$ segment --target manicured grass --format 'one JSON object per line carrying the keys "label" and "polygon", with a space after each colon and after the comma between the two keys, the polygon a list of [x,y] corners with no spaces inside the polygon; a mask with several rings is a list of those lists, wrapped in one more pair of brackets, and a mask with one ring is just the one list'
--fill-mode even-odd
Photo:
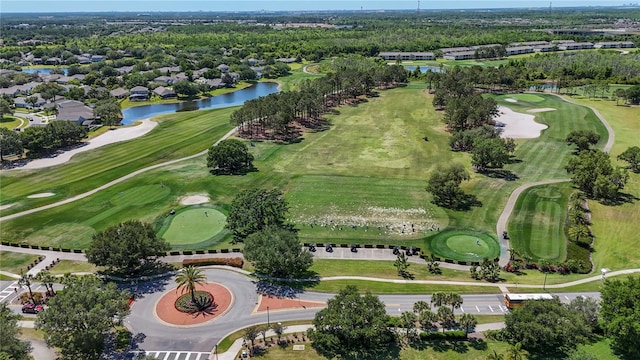
{"label": "manicured grass", "polygon": [[[640,209],[640,174],[629,173],[629,181],[622,192],[628,195],[632,200],[619,205],[605,205],[595,201],[588,201],[592,215],[592,222],[591,229],[595,236],[594,251],[592,258],[596,269],[605,268],[613,269],[632,268],[640,267],[640,257],[636,255],[640,230],[638,222],[638,216]],[[577,102],[594,107],[605,117],[615,132],[615,143],[611,152],[613,158],[631,146],[639,146],[638,136],[640,132],[640,109],[636,107],[616,106],[616,101],[577,99],[572,99]],[[618,165],[627,166],[625,162],[619,161]]]}
{"label": "manicured grass", "polygon": [[159,231],[158,236],[163,238],[173,245],[189,245],[206,241],[213,238],[221,232],[226,224],[226,216],[219,211],[212,207],[202,206],[194,206],[178,210],[175,215],[171,216],[170,220],[166,228]]}
{"label": "manicured grass", "polygon": [[570,183],[536,186],[526,190],[519,196],[509,222],[508,230],[511,246],[523,255],[528,255],[535,259],[547,259],[553,261],[564,261],[566,253],[566,239],[564,231],[564,227],[568,197],[573,190]]}
{"label": "manicured grass", "polygon": [[49,271],[54,275],[63,275],[67,273],[83,273],[85,272],[94,273],[101,269],[101,268],[87,262],[81,261],[66,260],[62,260]]}
{"label": "manicured grass", "polygon": [[6,128],[12,130],[18,127],[22,124],[24,127],[28,122],[28,120],[22,120],[18,118],[13,116],[6,115],[2,117],[0,117],[0,127]]}
{"label": "manicured grass", "polygon": [[15,274],[20,274],[21,270],[26,273],[27,271],[27,265],[32,264],[38,257],[37,255],[33,255],[14,252],[10,252],[2,251],[0,254],[0,270],[6,271]]}
{"label": "manicured grass", "polygon": [[[219,342],[217,347],[218,353],[222,353],[226,352],[236,339],[241,339],[244,335],[246,330],[242,329],[234,332],[228,335]],[[283,326],[304,325],[310,324],[313,321],[309,320],[296,320],[292,321],[285,321],[281,322]],[[261,340],[262,338],[260,335],[259,339]]]}
{"label": "manicured grass", "polygon": [[605,338],[591,344],[579,345],[577,349],[582,349],[591,354],[599,360],[617,360],[621,358],[615,354],[611,348],[611,341]]}
{"label": "manicured grass", "polygon": [[541,102],[545,100],[544,98],[538,95],[534,94],[514,94],[509,96],[519,101],[523,101],[532,103],[536,103]]}
{"label": "manicured grass", "polygon": [[357,280],[332,280],[330,281],[321,281],[313,286],[306,289],[308,290],[321,292],[336,293],[340,290],[349,285],[354,285],[362,292],[370,291],[375,294],[421,294],[439,292],[449,292],[471,294],[497,294],[501,293],[500,289],[496,286],[465,286],[443,285],[421,284],[405,283],[407,284]]}
{"label": "manicured grass", "polygon": [[[423,359],[438,360],[484,360],[488,354],[495,350],[496,352],[504,354],[510,346],[504,342],[498,342],[490,340],[482,340],[474,342],[463,341],[449,342],[432,342],[422,343],[418,346],[414,347],[404,347],[400,349],[393,347],[376,355],[374,359],[425,360]],[[264,354],[260,356],[261,359],[268,360],[276,359],[291,360],[327,360],[327,358],[317,353],[310,343],[305,343],[305,349],[301,351],[294,351],[291,344],[284,348],[276,347],[272,347]],[[362,357],[363,360],[371,360],[374,358],[366,357]]]}
{"label": "manicured grass", "polygon": [[481,262],[484,258],[492,259],[498,257],[500,253],[500,248],[496,239],[485,233],[456,229],[448,230],[429,238],[429,249],[433,254],[444,258],[462,261],[472,261]]}

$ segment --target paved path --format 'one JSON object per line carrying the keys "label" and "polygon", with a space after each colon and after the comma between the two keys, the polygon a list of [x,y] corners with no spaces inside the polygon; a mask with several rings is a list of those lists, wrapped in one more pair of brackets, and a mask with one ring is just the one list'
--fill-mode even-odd
{"label": "paved path", "polygon": [[526,190],[532,187],[543,185],[570,181],[570,179],[556,179],[554,180],[546,180],[537,182],[527,183],[520,186],[513,191],[504,207],[496,225],[496,232],[500,241],[501,250],[500,253],[499,263],[501,267],[506,266],[510,259],[509,248],[510,250],[510,244],[508,239],[504,239],[502,235],[506,229],[508,222],[510,216],[520,195]]}
{"label": "paved path", "polygon": [[[208,152],[208,148],[198,153],[188,156],[143,168],[128,174],[92,190],[54,203],[16,213],[0,217],[0,222],[3,221],[13,219],[38,212],[56,207],[76,201],[98,193],[98,192],[125,181],[145,172],[162,167],[198,157],[204,155]],[[234,134],[237,130],[237,128],[233,128],[213,145],[217,145],[222,141]]]}

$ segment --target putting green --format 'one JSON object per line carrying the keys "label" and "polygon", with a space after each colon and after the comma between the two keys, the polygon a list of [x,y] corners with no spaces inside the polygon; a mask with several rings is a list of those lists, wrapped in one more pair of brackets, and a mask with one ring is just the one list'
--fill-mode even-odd
{"label": "putting green", "polygon": [[486,233],[463,230],[448,230],[427,239],[430,249],[436,256],[461,261],[481,261],[485,258],[493,259],[499,256],[500,252],[499,244],[493,237]]}
{"label": "putting green", "polygon": [[226,223],[226,216],[222,213],[214,208],[210,207],[196,206],[198,207],[187,207],[177,211],[175,215],[172,215],[167,226],[163,226],[158,235],[163,238],[175,247],[183,247],[187,245],[199,244],[213,239],[222,232]]}
{"label": "putting green", "polygon": [[511,97],[521,101],[530,102],[534,103],[541,102],[545,100],[543,97],[533,94],[514,94],[509,96]]}

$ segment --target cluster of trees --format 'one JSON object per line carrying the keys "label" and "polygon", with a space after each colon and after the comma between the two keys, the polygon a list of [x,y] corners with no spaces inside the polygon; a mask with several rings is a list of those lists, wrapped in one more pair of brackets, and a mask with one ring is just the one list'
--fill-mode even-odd
{"label": "cluster of trees", "polygon": [[235,139],[228,139],[222,141],[216,145],[215,144],[208,150],[207,161],[207,167],[210,168],[212,173],[217,174],[242,174],[254,169],[253,164],[254,156],[250,153],[246,144],[239,140]]}
{"label": "cluster of trees", "polygon": [[577,244],[587,248],[591,247],[592,234],[589,228],[589,221],[585,206],[586,198],[584,194],[580,191],[574,191],[569,198],[568,205],[567,228],[567,234],[570,241],[573,241]]}
{"label": "cluster of trees", "polygon": [[309,126],[317,126],[318,122],[323,114],[332,108],[364,95],[370,94],[373,88],[396,85],[407,81],[407,73],[402,66],[386,66],[370,60],[363,59],[354,66],[330,73],[324,77],[302,82],[296,91],[273,94],[246,102],[243,107],[235,111],[231,117],[233,124],[239,127],[239,131],[242,136],[250,137],[283,138],[288,139],[293,135],[297,137],[297,133],[292,133],[292,124],[296,122]]}
{"label": "cluster of trees", "polygon": [[20,339],[21,330],[18,326],[18,322],[21,318],[21,316],[14,313],[6,302],[0,302],[0,340],[0,359],[13,360],[26,360],[31,359],[30,354],[31,347],[28,341]]}
{"label": "cluster of trees", "polygon": [[433,203],[441,207],[458,210],[468,209],[472,205],[475,198],[471,195],[465,193],[460,186],[462,182],[471,179],[464,166],[458,163],[454,163],[446,167],[438,165],[431,175],[427,182],[426,190],[432,194],[433,198]]}
{"label": "cluster of trees", "polygon": [[80,143],[87,135],[87,128],[70,121],[53,121],[42,127],[29,127],[20,132],[11,131],[5,128],[0,128],[0,156],[4,161],[4,156],[13,155],[22,156],[25,149],[29,151],[28,156],[32,157],[36,157],[45,153],[50,153],[56,150]]}
{"label": "cluster of trees", "polygon": [[571,178],[574,185],[584,192],[588,197],[604,201],[615,201],[619,195],[619,191],[623,189],[627,182],[629,177],[627,170],[619,166],[613,167],[609,154],[598,150],[584,150],[571,158],[566,168],[567,172],[571,174]]}
{"label": "cluster of trees", "polygon": [[491,260],[485,258],[478,268],[475,264],[470,267],[470,274],[473,279],[480,280],[486,280],[492,282],[498,281],[500,277],[500,267],[497,261]]}
{"label": "cluster of trees", "polygon": [[118,289],[115,283],[106,283],[94,276],[65,277],[63,290],[58,292],[56,296],[49,300],[47,309],[39,313],[35,324],[36,328],[43,331],[45,340],[49,346],[60,349],[60,355],[62,359],[98,359],[104,348],[106,336],[113,331],[116,326],[121,324],[123,318],[129,313],[128,300],[131,296],[128,292]]}
{"label": "cluster of trees", "polygon": [[612,340],[612,350],[623,359],[635,359],[640,352],[640,278],[630,277],[625,280],[606,280],[602,288],[600,302],[590,298],[578,297],[566,305],[557,298],[550,300],[534,300],[525,302],[523,307],[514,309],[505,316],[505,328],[497,333],[497,337],[513,344],[519,344],[537,358],[560,358],[579,359],[596,359],[592,357],[581,357],[574,349],[579,345],[593,341],[603,334]]}
{"label": "cluster of trees", "polygon": [[[355,286],[350,285],[340,290],[338,294],[327,302],[327,307],[317,313],[313,321],[314,328],[308,331],[308,336],[313,341],[312,345],[319,353],[328,358],[341,357],[356,357],[378,355],[391,344],[402,339],[411,342],[418,340],[419,331],[432,332],[440,327],[444,331],[458,326],[468,333],[477,326],[477,319],[469,314],[464,314],[458,318],[454,314],[454,310],[461,307],[463,300],[459,294],[451,293],[435,293],[431,298],[431,302],[420,301],[415,303],[412,311],[405,311],[397,318],[392,318],[386,313],[384,304],[375,296],[370,293],[361,294]],[[438,307],[434,312],[431,307]]]}
{"label": "cluster of trees", "polygon": [[246,259],[254,265],[257,273],[271,277],[286,278],[301,276],[312,265],[313,257],[308,251],[303,250],[298,238],[297,230],[285,222],[288,205],[284,199],[282,192],[276,189],[268,190],[255,188],[239,192],[231,203],[227,220],[227,226],[232,232],[234,242],[243,241],[244,245],[243,253]]}

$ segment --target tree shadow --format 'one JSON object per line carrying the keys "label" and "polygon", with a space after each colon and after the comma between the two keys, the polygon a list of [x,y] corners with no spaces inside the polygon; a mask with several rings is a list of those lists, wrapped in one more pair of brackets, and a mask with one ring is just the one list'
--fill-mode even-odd
{"label": "tree shadow", "polygon": [[223,169],[216,169],[210,170],[210,174],[216,175],[243,176],[251,173],[260,171],[254,166],[250,166],[252,167],[247,167],[240,169],[233,170]]}
{"label": "tree shadow", "polygon": [[482,169],[484,170],[480,170],[477,172],[488,177],[493,178],[503,179],[507,181],[514,181],[519,179],[519,178],[516,174],[509,170],[503,169]]}
{"label": "tree shadow", "polygon": [[460,211],[467,211],[474,207],[481,207],[483,206],[481,202],[476,195],[472,194],[468,194],[464,193],[466,194],[461,195],[456,204],[452,208],[453,210]]}
{"label": "tree shadow", "polygon": [[628,203],[633,204],[635,201],[640,200],[639,198],[632,194],[618,192],[617,196],[615,198],[611,199],[604,199],[600,201],[603,205],[612,206],[619,206]]}

